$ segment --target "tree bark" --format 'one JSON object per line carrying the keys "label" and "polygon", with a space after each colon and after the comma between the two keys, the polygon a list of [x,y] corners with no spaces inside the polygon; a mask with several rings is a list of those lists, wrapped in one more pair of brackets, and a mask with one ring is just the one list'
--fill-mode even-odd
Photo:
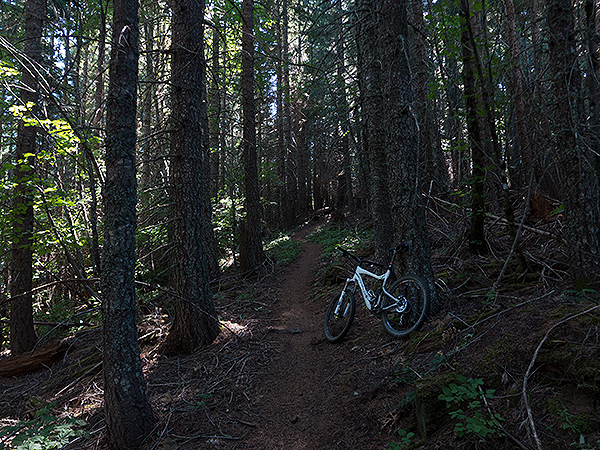
{"label": "tree bark", "polygon": [[364,152],[369,158],[371,182],[370,189],[370,203],[374,226],[374,234],[375,250],[377,258],[383,260],[388,257],[388,251],[393,242],[393,227],[388,179],[388,169],[385,150],[385,125],[381,118],[386,116],[383,110],[383,79],[386,74],[382,73],[382,57],[379,52],[379,18],[377,12],[379,1],[371,0],[357,0],[356,5],[358,18],[357,29],[358,37],[357,41],[358,49],[358,73],[363,126]]}
{"label": "tree bark", "polygon": [[285,189],[288,193],[288,204],[283,206],[286,212],[285,219],[285,227],[289,229],[293,227],[297,221],[298,197],[298,192],[296,168],[295,160],[297,151],[293,134],[290,77],[289,44],[289,23],[288,0],[283,0],[282,20],[283,78],[284,97],[283,101],[284,117],[284,126],[286,150],[286,157],[288,161],[286,165]]}
{"label": "tree bark", "polygon": [[471,183],[471,216],[469,234],[469,247],[474,254],[485,254],[487,250],[484,227],[486,207],[485,196],[485,179],[486,175],[485,164],[484,142],[480,119],[481,111],[479,99],[480,95],[477,90],[475,77],[476,73],[476,57],[471,40],[470,24],[471,18],[469,0],[460,0],[461,34],[461,39],[463,59],[463,78],[469,148],[471,152],[472,166]]}
{"label": "tree bark", "polygon": [[[19,120],[15,156],[13,211],[13,236],[10,271],[10,293],[12,299],[10,313],[10,346],[12,355],[17,355],[32,349],[37,341],[37,337],[33,323],[33,298],[31,292],[33,285],[33,234],[34,230],[33,187],[29,184],[35,174],[36,156],[38,147],[37,140],[37,126],[26,125],[25,120]],[[32,116],[35,116],[39,97],[39,65],[42,61],[42,40],[43,23],[46,12],[46,0],[28,0],[25,6],[25,39],[24,50],[27,60],[23,62],[21,100],[23,104],[34,104]]]}
{"label": "tree bark", "polygon": [[[277,222],[280,227],[285,228],[288,215],[289,201],[290,194],[287,189],[286,180],[288,171],[287,167],[289,163],[287,156],[287,149],[285,127],[284,93],[285,89],[284,76],[284,54],[283,33],[288,31],[283,29],[281,17],[277,27],[277,59],[276,67],[277,81],[276,102],[277,114],[276,118],[277,150],[277,173],[278,179],[276,188],[278,208],[277,209]],[[283,6],[279,11],[282,16],[283,13]]]}
{"label": "tree bark", "polygon": [[337,60],[337,108],[340,136],[339,148],[340,148],[342,171],[339,177],[337,206],[340,210],[348,206],[351,216],[356,211],[353,192],[351,167],[350,148],[350,120],[345,78],[345,57],[344,42],[345,36],[344,23],[343,19],[344,13],[341,0],[337,0],[338,27],[336,48]]}
{"label": "tree bark", "polygon": [[430,96],[431,71],[429,67],[429,58],[427,48],[427,37],[423,11],[423,1],[412,0],[412,22],[415,28],[412,51],[408,54],[412,55],[413,73],[414,79],[413,86],[415,111],[418,121],[418,145],[420,149],[420,165],[423,171],[420,177],[421,188],[436,195],[447,192],[449,187],[448,171],[444,158],[436,117],[437,99]]}
{"label": "tree bark", "polygon": [[504,0],[507,18],[507,24],[508,44],[510,49],[512,97],[511,102],[513,106],[518,135],[518,139],[515,145],[519,151],[513,151],[513,161],[511,165],[521,181],[530,179],[529,173],[533,171],[534,176],[533,181],[534,185],[537,185],[536,171],[534,165],[533,151],[527,128],[526,111],[526,105],[523,96],[523,85],[522,68],[520,62],[520,57],[521,53],[517,37],[517,29],[515,15],[515,10],[513,0]]}
{"label": "tree bark", "polygon": [[550,66],[554,99],[552,110],[554,121],[554,152],[557,159],[561,185],[564,197],[565,221],[564,233],[567,241],[568,256],[573,280],[577,287],[582,288],[597,282],[600,271],[600,226],[598,202],[598,177],[591,164],[594,157],[581,141],[583,130],[582,124],[581,85],[581,75],[577,59],[573,6],[569,0],[547,0],[547,19],[549,31],[549,44]]}
{"label": "tree bark", "polygon": [[191,353],[198,348],[211,344],[220,331],[209,284],[209,270],[205,242],[207,229],[212,227],[209,217],[210,206],[208,194],[210,187],[210,172],[209,155],[205,150],[209,142],[206,104],[203,100],[206,82],[203,37],[204,0],[173,0],[172,32],[173,36],[171,90],[172,111],[171,126],[171,181],[170,185],[173,207],[172,234],[174,249],[174,258],[172,262],[171,284],[176,294],[173,322],[166,342],[165,353]]}
{"label": "tree bark", "polygon": [[139,448],[143,438],[152,428],[153,418],[146,394],[146,388],[141,365],[137,334],[136,296],[134,283],[135,269],[136,192],[136,172],[135,167],[137,82],[139,53],[138,46],[139,33],[138,2],[134,0],[116,0],[114,6],[109,88],[107,102],[106,136],[105,145],[106,182],[104,189],[104,245],[102,274],[103,326],[104,348],[103,352],[104,394],[108,447],[115,450]]}
{"label": "tree bark", "polygon": [[254,44],[253,21],[254,0],[242,0],[242,97],[243,119],[243,135],[242,140],[244,167],[245,206],[246,218],[241,224],[240,237],[240,269],[245,272],[258,268],[266,258],[262,245],[261,226],[260,222],[261,214],[261,209],[258,179],[255,115],[254,84]]}
{"label": "tree bark", "polygon": [[593,0],[585,0],[586,24],[586,39],[587,43],[586,62],[586,69],[587,75],[585,79],[586,95],[589,102],[588,130],[585,136],[592,150],[595,170],[597,176],[600,176],[600,85],[599,81],[600,69],[600,50],[598,28],[600,24],[599,12],[600,4]]}
{"label": "tree bark", "polygon": [[418,132],[416,119],[412,112],[412,103],[411,76],[408,61],[408,41],[407,0],[380,0],[380,27],[380,49],[383,71],[384,113],[383,120],[386,130],[386,140],[384,145],[389,169],[389,186],[394,222],[394,235],[398,241],[403,241],[410,246],[403,263],[402,271],[418,275],[425,281],[431,299],[435,293],[435,289],[426,219],[420,188]]}
{"label": "tree bark", "polygon": [[212,73],[211,84],[212,89],[209,96],[209,111],[210,143],[211,184],[210,194],[212,198],[217,198],[220,191],[223,187],[220,165],[221,161],[220,157],[223,150],[220,148],[221,140],[221,91],[221,69],[219,56],[220,50],[220,34],[216,23],[212,35],[212,53],[211,57],[212,63],[211,69]]}
{"label": "tree bark", "polygon": [[[98,223],[98,209],[99,205],[98,196],[98,190],[96,177],[100,175],[97,162],[94,157],[94,152],[86,153],[86,169],[89,179],[90,201],[90,225],[91,231],[90,252],[90,256],[93,266],[93,272],[95,277],[100,277],[101,269],[101,265]],[[107,29],[106,16],[106,7],[103,0],[99,4],[100,10],[100,23],[96,83],[94,97],[94,116],[92,120],[92,125],[98,129],[102,127],[103,110],[105,90],[105,66],[106,52],[105,45]],[[94,145],[97,154],[100,154],[100,141]]]}

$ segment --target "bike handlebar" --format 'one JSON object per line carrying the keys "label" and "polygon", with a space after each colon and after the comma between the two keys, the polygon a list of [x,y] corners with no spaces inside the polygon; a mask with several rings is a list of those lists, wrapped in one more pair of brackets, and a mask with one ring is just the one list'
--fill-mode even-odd
{"label": "bike handlebar", "polygon": [[359,263],[362,263],[363,261],[363,260],[350,252],[348,250],[338,246],[337,249],[338,250],[346,257],[350,257],[354,259]]}

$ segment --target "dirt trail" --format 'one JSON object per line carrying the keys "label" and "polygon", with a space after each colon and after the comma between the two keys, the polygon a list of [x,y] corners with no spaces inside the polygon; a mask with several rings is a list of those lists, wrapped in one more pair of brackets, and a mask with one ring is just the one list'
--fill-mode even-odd
{"label": "dirt trail", "polygon": [[281,293],[276,312],[276,325],[270,329],[268,340],[272,349],[270,372],[257,385],[250,405],[258,423],[257,430],[239,448],[269,450],[273,449],[303,450],[380,448],[375,443],[377,432],[365,422],[364,414],[360,411],[363,398],[355,391],[357,381],[349,369],[356,355],[348,341],[336,346],[325,341],[322,329],[325,302],[312,300],[310,294],[319,265],[321,250],[319,245],[306,241],[307,229],[293,236],[302,242],[302,252],[297,262],[289,268],[281,285]]}
{"label": "dirt trail", "polygon": [[[142,353],[149,394],[157,419],[156,431],[142,445],[145,450],[328,450],[338,449],[369,450],[385,449],[394,430],[394,416],[398,394],[390,381],[390,375],[402,354],[402,347],[383,331],[379,321],[358,308],[356,318],[346,339],[335,345],[325,341],[322,329],[326,300],[314,295],[315,276],[320,267],[321,247],[305,240],[312,227],[298,231],[294,237],[302,242],[302,251],[298,259],[278,278],[266,276],[265,283],[253,285],[254,295],[239,301],[236,283],[224,290],[229,296],[220,311],[230,327],[210,346],[188,356],[166,358],[159,353],[160,336],[167,334],[167,324],[161,315],[148,316],[142,331],[147,337]],[[79,440],[68,448],[75,450],[105,449],[100,364],[101,333],[98,327],[74,337],[68,354],[49,371],[43,371],[17,378],[0,378],[0,390],[3,394],[1,408],[13,416],[31,417],[30,397],[42,402],[59,401],[60,409],[86,419],[92,438]],[[74,384],[72,375],[82,370],[83,360],[96,365]],[[241,283],[239,292],[246,293],[247,285]]]}

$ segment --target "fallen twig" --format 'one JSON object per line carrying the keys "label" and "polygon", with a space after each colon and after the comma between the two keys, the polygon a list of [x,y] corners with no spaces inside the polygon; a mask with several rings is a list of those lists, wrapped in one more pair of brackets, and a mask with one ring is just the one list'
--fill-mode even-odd
{"label": "fallen twig", "polygon": [[519,241],[526,217],[528,213],[531,196],[531,186],[533,179],[533,170],[531,174],[525,209],[515,237],[512,244],[511,249],[497,278],[492,287],[492,292],[498,292],[498,287],[505,273],[512,256],[519,245]]}
{"label": "fallen twig", "polygon": [[212,315],[192,301],[184,297],[169,289],[164,288],[160,286],[154,286],[148,283],[143,282],[136,280],[135,284],[150,288],[152,289],[159,290],[188,303],[198,310],[203,314],[216,320],[225,328],[229,330],[236,338],[236,339],[241,340],[242,337],[235,332],[231,327],[227,326],[224,322],[219,320],[216,316]]}
{"label": "fallen twig", "polygon": [[99,363],[98,363],[92,367],[79,377],[68,385],[59,391],[56,395],[56,397],[60,396],[61,394],[69,389],[75,385],[89,374],[91,373],[101,366],[102,366],[102,362],[101,362]]}
{"label": "fallen twig", "polygon": [[[506,429],[500,422],[496,420],[495,422],[496,424],[504,434],[523,450],[529,450],[529,448],[527,447],[513,435],[509,432]],[[494,417],[494,414],[480,385],[478,389],[489,413],[491,417]]]}
{"label": "fallen twig", "polygon": [[554,329],[570,320],[583,315],[588,314],[596,309],[600,308],[600,304],[595,306],[584,311],[562,319],[556,323],[548,330],[536,349],[528,368],[524,376],[523,383],[522,396],[527,411],[529,424],[538,450],[542,450],[542,446],[541,441],[537,433],[531,407],[527,395],[527,391],[528,381],[541,348],[548,338],[550,334]]}
{"label": "fallen twig", "polygon": [[[539,229],[531,226],[523,225],[523,229],[527,230],[534,233],[544,236],[550,237],[558,240],[562,243],[566,243],[563,238],[554,233]],[[426,194],[423,194],[425,197],[430,198],[450,208],[463,209],[470,212],[470,208],[449,202],[436,197],[431,197]],[[504,218],[494,215],[490,213],[485,213],[486,217],[493,219],[497,222],[507,225],[509,222]]]}

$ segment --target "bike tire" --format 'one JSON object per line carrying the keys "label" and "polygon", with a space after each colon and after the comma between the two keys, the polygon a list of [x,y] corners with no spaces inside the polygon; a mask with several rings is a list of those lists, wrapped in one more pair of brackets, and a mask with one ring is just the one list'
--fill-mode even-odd
{"label": "bike tire", "polygon": [[382,321],[387,332],[396,337],[404,337],[417,330],[421,327],[427,315],[429,307],[429,300],[424,282],[419,278],[415,276],[403,276],[396,281],[388,290],[395,298],[405,298],[407,302],[405,310],[401,312],[396,308],[385,309],[391,306],[392,298],[384,294],[382,301]]}
{"label": "bike tire", "polygon": [[[338,342],[344,338],[353,322],[356,310],[356,301],[352,290],[346,289],[335,296],[330,302],[325,316],[324,327],[325,336],[328,341],[334,343]],[[338,313],[335,312],[339,299],[343,292],[344,294]]]}

